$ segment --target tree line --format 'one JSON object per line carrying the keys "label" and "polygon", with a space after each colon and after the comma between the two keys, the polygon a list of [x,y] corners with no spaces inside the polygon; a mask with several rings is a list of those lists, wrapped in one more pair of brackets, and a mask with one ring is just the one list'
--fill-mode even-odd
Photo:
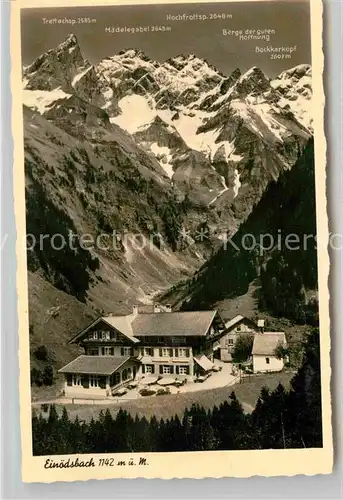
{"label": "tree line", "polygon": [[92,418],[89,422],[82,421],[77,417],[71,421],[65,406],[60,417],[54,405],[50,406],[48,417],[32,413],[33,455],[85,453],[148,452],[223,450],[280,449],[322,447],[320,366],[318,330],[314,330],[306,340],[303,365],[291,381],[291,388],[287,392],[281,384],[273,391],[263,388],[254,410],[251,414],[244,413],[242,406],[233,391],[224,403],[209,410],[197,405],[185,410],[181,419],[176,415],[166,420],[153,417],[149,420],[144,417],[132,416],[121,408],[114,417],[108,408],[105,412],[101,411],[97,420]]}

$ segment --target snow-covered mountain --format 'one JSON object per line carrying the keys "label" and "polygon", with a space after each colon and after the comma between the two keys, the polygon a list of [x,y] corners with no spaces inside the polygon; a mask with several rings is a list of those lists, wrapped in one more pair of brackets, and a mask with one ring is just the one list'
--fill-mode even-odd
{"label": "snow-covered mountain", "polygon": [[279,100],[279,105],[284,109],[292,112],[300,122],[310,130],[312,131],[312,117],[313,115],[311,106],[312,88],[312,71],[311,66],[303,64],[282,72],[276,79],[271,82],[271,85],[282,95],[282,99]]}
{"label": "snow-covered mountain", "polygon": [[[40,234],[81,235],[102,235],[101,247],[71,249],[67,247],[57,252],[48,246],[28,253],[30,288],[30,317],[39,342],[48,335],[41,312],[64,291],[98,310],[125,312],[134,301],[148,302],[158,293],[191,276],[218,248],[224,232],[234,233],[254,209],[272,180],[276,180],[282,171],[291,169],[302,153],[311,135],[311,68],[304,65],[285,71],[272,81],[257,66],[242,74],[238,68],[229,75],[223,75],[209,63],[194,55],[180,55],[163,62],[154,61],[140,50],[128,49],[94,64],[84,59],[76,37],[71,34],[64,42],[40,56],[23,70],[23,85],[27,230],[38,238]],[[115,231],[120,237],[113,247],[102,248]],[[145,241],[144,249],[136,238],[138,233]],[[66,321],[66,336],[71,325]]]}
{"label": "snow-covered mountain", "polygon": [[[200,264],[212,251],[222,232],[234,232],[248,216],[272,180],[276,180],[282,171],[290,169],[302,153],[311,135],[311,67],[303,65],[285,71],[272,81],[257,66],[242,74],[238,67],[229,75],[224,75],[209,63],[193,54],[182,54],[163,62],[154,61],[140,50],[126,49],[93,65],[84,59],[76,35],[70,35],[61,44],[41,55],[31,64],[23,69],[23,101],[25,105],[25,143],[27,163],[29,167],[28,190],[31,198],[44,188],[46,197],[56,202],[64,196],[64,210],[85,229],[89,221],[95,218],[108,228],[125,217],[126,230],[149,232],[160,229],[167,238],[171,249],[183,252],[175,266],[183,272],[184,267]],[[207,243],[197,243],[196,234],[205,228],[212,233]],[[50,184],[44,181],[44,172],[59,172],[60,187],[52,175]],[[104,179],[89,191],[89,179]],[[184,255],[185,246],[194,246],[188,255]],[[132,255],[128,248],[123,248],[124,256]]]}
{"label": "snow-covered mountain", "polygon": [[[237,69],[226,77],[210,64],[194,55],[179,55],[162,63],[152,60],[139,49],[124,50],[93,65],[83,58],[77,39],[71,34],[63,43],[41,56],[24,70],[24,103],[51,120],[58,120],[59,125],[72,130],[81,117],[93,115],[90,121],[94,127],[105,121],[118,126],[131,135],[140,146],[157,159],[161,167],[183,197],[187,196],[194,202],[214,208],[233,207],[239,218],[244,219],[251,208],[250,201],[261,195],[270,180],[277,178],[279,172],[292,166],[311,134],[310,98],[311,94],[311,67],[303,65],[284,72],[274,80],[270,80],[257,66],[243,74]],[[235,223],[222,221],[222,226],[234,227]],[[100,130],[94,130],[94,134],[101,135]]]}

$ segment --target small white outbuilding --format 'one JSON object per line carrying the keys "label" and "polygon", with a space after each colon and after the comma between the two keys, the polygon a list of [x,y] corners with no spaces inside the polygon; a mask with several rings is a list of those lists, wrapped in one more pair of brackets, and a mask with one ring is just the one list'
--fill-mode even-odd
{"label": "small white outbuilding", "polygon": [[282,370],[284,366],[284,360],[276,358],[275,351],[279,344],[286,348],[287,344],[284,332],[266,332],[266,333],[255,334],[252,351],[253,365],[253,369],[254,373],[263,372],[277,372]]}

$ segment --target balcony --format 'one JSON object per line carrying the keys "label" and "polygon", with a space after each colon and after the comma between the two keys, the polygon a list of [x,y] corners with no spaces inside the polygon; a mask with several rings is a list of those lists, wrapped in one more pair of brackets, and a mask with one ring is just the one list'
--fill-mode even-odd
{"label": "balcony", "polygon": [[83,339],[81,342],[84,344],[99,344],[103,345],[104,344],[119,345],[123,345],[124,343],[125,342],[121,339],[99,339],[89,338],[87,339]]}

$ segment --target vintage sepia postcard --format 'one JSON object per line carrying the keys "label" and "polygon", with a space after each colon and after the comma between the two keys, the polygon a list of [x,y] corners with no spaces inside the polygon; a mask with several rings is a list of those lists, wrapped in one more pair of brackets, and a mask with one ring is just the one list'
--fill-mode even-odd
{"label": "vintage sepia postcard", "polygon": [[30,482],[71,481],[110,478],[213,478],[331,473],[333,462],[330,389],[330,336],[328,278],[329,265],[328,246],[335,243],[328,231],[326,204],[326,147],[323,124],[324,98],[323,88],[322,7],[320,0],[298,0],[202,2],[73,1],[13,2],[11,27],[15,201],[17,236],[21,432],[23,481]]}

